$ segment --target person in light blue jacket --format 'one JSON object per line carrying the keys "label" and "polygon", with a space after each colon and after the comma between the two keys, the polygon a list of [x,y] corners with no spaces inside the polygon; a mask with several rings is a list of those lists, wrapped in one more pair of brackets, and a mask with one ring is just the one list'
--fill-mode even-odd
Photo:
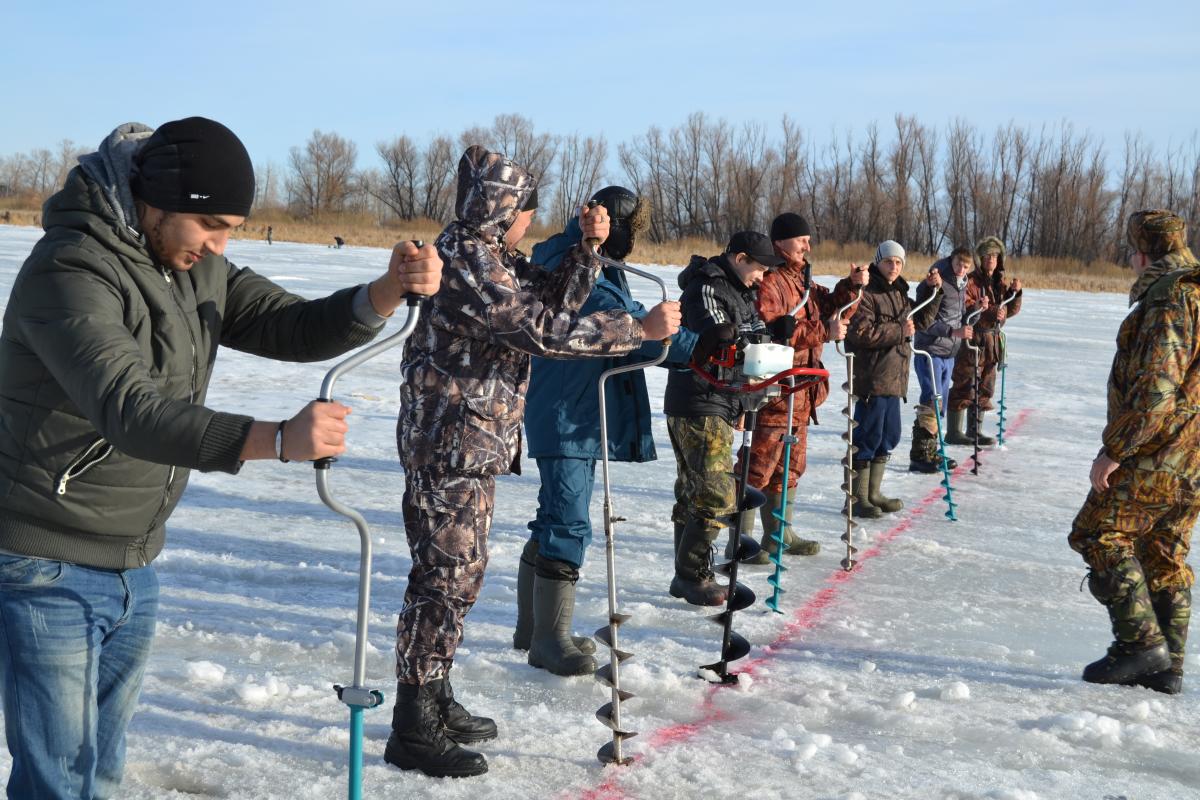
{"label": "person in light blue jacket", "polygon": [[[570,360],[534,358],[526,401],[525,421],[527,454],[537,461],[541,480],[537,513],[529,525],[531,536],[521,555],[518,574],[518,618],[513,640],[516,650],[529,650],[529,664],[560,675],[590,674],[595,670],[594,643],[588,638],[571,636],[576,581],[592,536],[589,511],[597,460],[601,458],[598,385],[601,374],[614,366],[650,360],[661,354],[661,343],[649,342],[625,357]],[[657,459],[651,428],[651,412],[644,373],[639,370],[617,375],[606,383],[609,460],[643,462]],[[610,212],[610,235],[601,248],[601,254],[621,261],[631,253],[636,237],[649,225],[649,204],[624,187],[611,186],[598,192],[592,197]],[[580,313],[585,315],[611,310],[630,313],[637,319],[678,311],[677,303],[663,303],[649,310],[632,298],[624,271],[605,266]],[[533,248],[532,261],[551,270],[567,251],[581,240],[578,219],[573,218],[562,232]],[[687,365],[697,336],[683,327],[672,337],[666,365]]]}

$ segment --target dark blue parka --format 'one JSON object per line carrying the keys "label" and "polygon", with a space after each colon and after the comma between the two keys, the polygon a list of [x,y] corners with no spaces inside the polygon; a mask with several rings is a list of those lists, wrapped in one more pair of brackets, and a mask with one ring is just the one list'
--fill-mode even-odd
{"label": "dark blue parka", "polygon": [[[549,359],[534,357],[526,402],[525,424],[528,456],[533,458],[560,457],[595,459],[601,458],[598,387],[601,373],[615,366],[654,359],[662,351],[659,342],[645,342],[640,349],[620,358]],[[641,462],[657,459],[651,429],[651,415],[645,378],[641,369],[616,376],[605,384],[610,456],[611,460]],[[612,267],[604,267],[581,311],[581,315],[612,309],[624,310],[641,320],[648,310],[631,298],[625,273]],[[582,239],[578,219],[573,218],[563,232],[533,247],[531,261],[549,270],[557,266],[565,253]],[[698,336],[683,328],[672,339],[666,365],[687,365]]]}

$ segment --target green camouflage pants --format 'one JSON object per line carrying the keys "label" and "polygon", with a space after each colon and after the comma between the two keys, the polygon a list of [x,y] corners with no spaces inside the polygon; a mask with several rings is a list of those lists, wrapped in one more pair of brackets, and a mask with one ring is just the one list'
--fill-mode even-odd
{"label": "green camouflage pants", "polygon": [[1173,491],[1155,492],[1154,487],[1162,481],[1158,473],[1121,466],[1111,475],[1109,489],[1101,493],[1091,490],[1082,508],[1075,518],[1069,538],[1070,547],[1081,554],[1090,569],[1103,572],[1116,565],[1129,556],[1134,556],[1141,563],[1150,592],[1192,587],[1195,573],[1186,562],[1190,547],[1190,539],[1200,508],[1191,497],[1184,497]]}
{"label": "green camouflage pants", "polygon": [[731,469],[733,436],[733,427],[720,417],[712,416],[689,418],[667,416],[668,430],[677,463],[677,479],[675,485],[675,503],[672,514],[673,522],[680,527],[694,519],[710,533],[709,541],[715,540],[722,525],[716,521],[717,517],[730,514],[734,510],[736,485]]}

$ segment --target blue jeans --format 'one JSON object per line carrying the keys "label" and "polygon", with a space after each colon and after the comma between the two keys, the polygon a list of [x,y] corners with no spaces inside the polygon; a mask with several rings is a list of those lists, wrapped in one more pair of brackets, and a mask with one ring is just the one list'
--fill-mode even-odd
{"label": "blue jeans", "polygon": [[[941,399],[939,406],[940,413],[945,416],[955,358],[951,357],[944,357],[932,356],[934,378],[936,379],[937,393]],[[934,392],[934,385],[931,381],[929,365],[929,360],[921,356],[914,356],[914,362],[921,391],[919,400],[920,404],[932,408]]]}
{"label": "blue jeans", "polygon": [[856,401],[854,418],[858,425],[853,434],[853,442],[859,451],[853,456],[857,460],[868,461],[878,457],[887,457],[899,442],[901,437],[900,408],[900,398],[892,396],[876,396]]}
{"label": "blue jeans", "polygon": [[37,798],[41,800],[115,798],[124,767],[126,730],[138,698],[154,632],[159,584],[153,567],[117,571],[94,569],[58,561],[0,554],[0,665],[7,744],[13,761],[7,789],[9,800]]}
{"label": "blue jeans", "polygon": [[536,518],[528,524],[532,537],[539,542],[539,555],[545,558],[569,563],[578,568],[583,565],[584,554],[592,539],[589,508],[595,479],[595,460],[578,458],[538,458],[537,462],[541,480]]}

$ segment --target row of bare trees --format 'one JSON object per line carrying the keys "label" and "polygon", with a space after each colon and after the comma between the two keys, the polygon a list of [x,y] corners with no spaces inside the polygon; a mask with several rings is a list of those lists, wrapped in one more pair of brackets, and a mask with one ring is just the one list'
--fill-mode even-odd
{"label": "row of bare trees", "polygon": [[[538,132],[530,119],[518,114],[500,114],[491,126],[470,128],[454,138],[442,134],[422,143],[405,134],[375,145],[380,166],[360,170],[356,143],[331,132],[316,131],[304,146],[293,147],[285,169],[271,164],[258,167],[259,208],[283,208],[305,219],[350,212],[386,220],[423,218],[444,221],[453,216],[456,164],[461,151],[474,142],[505,153],[538,175],[543,220],[553,225],[567,220],[579,201],[607,182],[621,182],[651,199],[655,209],[651,237],[659,241],[695,236],[721,240],[736,229],[765,229],[776,213],[797,209],[813,223],[822,239],[844,243],[896,239],[912,250],[933,253],[989,235],[999,235],[1014,253],[1088,260],[1124,257],[1123,219],[1138,208],[1168,207],[1190,219],[1194,244],[1200,236],[1200,138],[1157,149],[1139,134],[1127,134],[1120,151],[1069,124],[1032,129],[1009,124],[987,132],[961,119],[941,128],[924,125],[912,116],[898,115],[882,131],[877,124],[817,141],[786,115],[774,132],[761,123],[734,124],[696,112],[674,129],[653,128],[618,145],[613,159],[605,137]],[[46,195],[61,184],[79,149],[67,140],[54,152],[43,150],[0,159],[0,194]]]}

